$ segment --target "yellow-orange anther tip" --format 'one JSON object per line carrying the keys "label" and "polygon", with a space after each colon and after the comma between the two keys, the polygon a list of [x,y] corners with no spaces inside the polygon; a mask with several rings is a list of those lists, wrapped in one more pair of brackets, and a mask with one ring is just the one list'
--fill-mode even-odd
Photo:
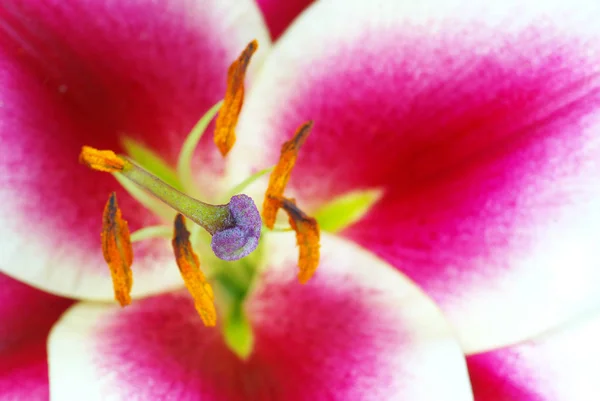
{"label": "yellow-orange anther tip", "polygon": [[79,162],[94,170],[105,172],[115,172],[122,171],[125,167],[126,161],[122,158],[116,155],[113,151],[107,150],[99,150],[89,146],[83,146],[79,156]]}
{"label": "yellow-orange anther tip", "polygon": [[313,121],[307,121],[300,126],[296,131],[292,139],[284,143],[281,149],[280,157],[278,162],[270,177],[263,204],[263,210],[262,214],[264,223],[267,228],[272,229],[274,225],[280,204],[276,199],[282,197],[286,186],[290,178],[294,166],[296,162],[299,150],[306,140],[313,126]]}
{"label": "yellow-orange anther tip", "polygon": [[198,258],[192,248],[189,240],[190,234],[185,225],[185,219],[182,214],[177,214],[174,224],[174,236],[172,242],[177,264],[187,289],[188,289],[194,300],[195,307],[205,326],[216,326],[217,318],[216,309],[214,303],[214,294],[212,288],[206,279],[200,268],[200,263]]}
{"label": "yellow-orange anther tip", "polygon": [[258,42],[253,39],[246,47],[235,61],[230,66],[228,71],[227,86],[223,104],[215,121],[214,142],[224,158],[234,145],[236,140],[235,129],[244,99],[244,80],[249,63],[258,46]]}
{"label": "yellow-orange anther tip", "polygon": [[298,264],[299,270],[298,277],[300,284],[306,284],[316,271],[320,258],[320,230],[316,219],[308,216],[300,209],[296,205],[294,200],[280,197],[273,197],[273,201],[277,202],[278,206],[284,209],[288,215],[290,224],[296,233],[296,239],[299,250],[299,257]]}
{"label": "yellow-orange anther tip", "polygon": [[110,269],[114,289],[115,299],[123,306],[130,304],[131,300],[130,294],[133,281],[131,267],[133,260],[133,251],[130,239],[130,234],[127,222],[122,217],[121,211],[118,205],[115,192],[112,192],[105,206],[103,214],[103,223],[101,235],[102,249],[104,258]]}

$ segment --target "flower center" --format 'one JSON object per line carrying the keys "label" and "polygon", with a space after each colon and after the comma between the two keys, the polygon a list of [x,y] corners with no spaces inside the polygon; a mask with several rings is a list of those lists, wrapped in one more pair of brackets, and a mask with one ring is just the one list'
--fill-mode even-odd
{"label": "flower center", "polygon": [[[309,216],[298,207],[294,201],[283,196],[300,149],[310,133],[312,121],[301,125],[291,140],[283,144],[278,165],[263,170],[249,177],[229,192],[233,195],[227,205],[212,205],[186,195],[182,189],[193,190],[191,160],[200,138],[218,111],[213,141],[225,158],[235,141],[235,127],[243,104],[245,71],[258,43],[252,41],[229,69],[225,99],[209,110],[200,120],[183,144],[175,171],[157,155],[130,140],[124,142],[131,156],[144,161],[144,168],[130,157],[116,154],[109,150],[98,150],[88,146],[81,148],[80,161],[94,170],[111,173],[127,191],[143,205],[163,217],[173,218],[166,205],[177,212],[173,229],[165,226],[147,227],[130,234],[114,193],[110,195],[103,215],[102,250],[112,276],[116,300],[124,307],[131,302],[130,293],[133,282],[131,267],[134,258],[131,242],[157,237],[171,236],[176,261],[186,287],[194,299],[195,307],[206,326],[217,325],[215,298],[226,315],[222,325],[225,338],[231,349],[242,358],[247,357],[252,349],[252,333],[242,307],[262,259],[260,241],[261,231],[282,231],[274,226],[278,210],[283,209],[289,217],[290,228],[285,230],[295,230],[299,250],[299,280],[303,285],[313,276],[318,266],[320,254],[320,229],[316,219]],[[333,201],[316,213],[331,231],[337,231],[361,217],[379,197],[364,194],[369,191],[360,191]],[[263,229],[259,212],[251,198],[239,192],[267,173],[271,173],[263,205]],[[198,248],[209,269],[206,277],[200,268],[200,260],[193,249],[192,243]],[[194,223],[189,232],[184,216]],[[208,241],[213,252],[205,252]],[[332,220],[329,216],[341,217]]]}

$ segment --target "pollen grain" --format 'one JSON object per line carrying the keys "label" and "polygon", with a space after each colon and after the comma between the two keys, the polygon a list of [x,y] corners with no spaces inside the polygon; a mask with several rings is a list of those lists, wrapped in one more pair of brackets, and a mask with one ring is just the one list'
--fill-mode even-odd
{"label": "pollen grain", "polygon": [[174,236],[172,243],[178,267],[185,283],[186,287],[193,297],[196,309],[205,325],[206,326],[215,326],[217,317],[214,301],[214,294],[212,288],[206,279],[200,268],[200,262],[193,250],[189,240],[190,234],[185,225],[185,219],[182,214],[177,214],[174,225]]}
{"label": "pollen grain", "polygon": [[103,218],[103,224],[101,236],[103,256],[109,266],[113,283],[115,298],[123,307],[131,303],[131,299],[130,294],[133,281],[131,267],[133,260],[133,252],[130,238],[130,234],[127,222],[122,217],[121,211],[117,203],[116,194],[111,193],[104,209]]}
{"label": "pollen grain", "polygon": [[235,144],[236,139],[235,130],[244,99],[244,82],[247,69],[250,61],[258,46],[258,42],[253,39],[246,47],[235,61],[230,66],[228,70],[227,85],[223,105],[215,121],[214,142],[224,158]]}

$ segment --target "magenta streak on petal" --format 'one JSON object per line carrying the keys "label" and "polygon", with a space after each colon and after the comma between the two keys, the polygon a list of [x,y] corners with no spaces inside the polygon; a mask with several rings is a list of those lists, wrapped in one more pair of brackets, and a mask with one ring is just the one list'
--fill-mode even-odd
{"label": "magenta streak on petal", "polygon": [[475,395],[475,401],[491,401],[507,399],[514,401],[547,401],[540,394],[536,394],[534,389],[528,388],[527,384],[528,382],[535,386],[534,379],[530,373],[521,371],[519,369],[520,358],[518,353],[510,350],[503,350],[468,357],[467,361],[472,384]]}
{"label": "magenta streak on petal", "polygon": [[[600,82],[594,69],[600,60],[586,60],[586,44],[531,29],[511,36],[480,28],[476,42],[480,52],[463,44],[462,38],[470,33],[446,28],[432,37],[407,27],[400,36],[381,34],[338,45],[336,53],[319,60],[309,60],[311,68],[296,67],[301,73],[286,95],[286,107],[272,121],[271,130],[287,134],[308,117],[315,120],[314,137],[304,147],[290,183],[300,198],[316,205],[348,190],[379,187],[386,189],[382,200],[363,221],[343,233],[403,270],[440,301],[467,281],[508,270],[507,256],[523,256],[535,241],[536,230],[546,230],[560,215],[560,206],[574,202],[586,202],[586,190],[571,187],[584,178],[600,175],[591,144],[595,139],[589,131],[589,118],[600,106]],[[489,270],[476,272],[482,259]],[[502,38],[502,47],[496,44],[498,35]],[[486,54],[486,45],[495,49]]]}
{"label": "magenta streak on petal", "polygon": [[[298,285],[292,265],[284,278],[271,276],[261,283],[262,289],[249,302],[248,311],[254,327],[256,340],[254,352],[246,362],[239,361],[225,346],[219,330],[204,327],[193,310],[193,305],[186,294],[174,294],[144,299],[124,310],[96,330],[94,352],[100,377],[112,377],[111,388],[120,388],[122,398],[161,399],[167,397],[180,400],[202,399],[208,401],[284,400],[288,401],[313,400],[365,400],[388,399],[396,375],[409,374],[390,361],[405,352],[410,336],[399,328],[397,312],[382,306],[376,311],[366,308],[365,303],[377,294],[343,277],[329,285],[315,280],[305,286]],[[150,377],[152,386],[139,385],[148,382]]]}
{"label": "magenta streak on petal", "polygon": [[294,19],[307,7],[315,0],[287,0],[283,1],[279,0],[257,0],[258,3],[262,11],[272,36],[273,40],[275,40],[281,36],[285,30]]}
{"label": "magenta streak on petal", "polygon": [[[225,86],[223,75],[229,62],[226,44],[213,29],[216,17],[207,13],[189,12],[190,0],[178,5],[167,1],[86,2],[31,1],[17,5],[5,3],[0,8],[0,81],[2,85],[0,116],[0,140],[9,153],[3,153],[0,185],[11,190],[10,195],[19,198],[10,202],[17,208],[12,214],[24,215],[41,231],[53,229],[46,240],[55,246],[71,245],[83,249],[97,250],[98,244],[99,216],[109,191],[117,190],[120,204],[132,230],[157,222],[123,191],[110,175],[89,171],[77,163],[77,156],[82,145],[120,150],[118,135],[125,133],[152,147],[173,163],[185,136],[201,115],[220,98]],[[147,246],[138,246],[136,257],[152,251]],[[32,229],[23,227],[22,233]]]}

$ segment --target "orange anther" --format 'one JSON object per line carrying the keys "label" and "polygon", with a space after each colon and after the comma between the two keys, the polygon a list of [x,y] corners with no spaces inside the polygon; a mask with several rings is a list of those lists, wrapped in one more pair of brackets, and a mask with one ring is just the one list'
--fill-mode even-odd
{"label": "orange anther", "polygon": [[253,39],[246,47],[235,61],[230,66],[228,71],[227,84],[223,105],[216,119],[214,135],[214,142],[223,156],[226,156],[233,146],[236,140],[235,129],[244,99],[244,81],[247,68],[252,57],[258,47],[258,42]]}
{"label": "orange anther", "polygon": [[313,121],[308,121],[300,126],[291,140],[282,145],[279,161],[270,176],[269,183],[265,196],[262,215],[265,226],[271,229],[273,228],[278,210],[281,205],[276,199],[282,197],[286,186],[296,161],[299,150],[306,140],[313,125]]}
{"label": "orange anther", "polygon": [[172,243],[177,263],[186,287],[194,299],[195,307],[201,318],[206,326],[215,326],[217,317],[214,301],[214,294],[212,288],[206,279],[200,268],[200,263],[198,258],[192,248],[189,240],[190,234],[185,225],[185,219],[182,214],[177,214],[174,225],[174,236]]}
{"label": "orange anther", "polygon": [[113,151],[107,150],[100,150],[87,146],[83,146],[78,160],[83,164],[87,165],[90,168],[97,171],[108,172],[117,172],[122,171],[126,167],[127,161],[121,157],[117,156]]}
{"label": "orange anther", "polygon": [[318,266],[320,257],[320,230],[316,219],[308,216],[301,210],[296,205],[294,200],[278,197],[272,197],[273,202],[277,203],[279,207],[283,208],[288,215],[290,224],[296,233],[297,244],[299,248],[299,259],[298,264],[299,270],[298,278],[301,284],[305,284],[314,274]]}
{"label": "orange anther", "polygon": [[133,281],[131,267],[133,260],[133,253],[128,225],[123,218],[117,203],[116,194],[111,193],[104,209],[103,218],[103,224],[101,236],[103,256],[109,266],[112,278],[115,296],[115,299],[123,306],[129,305],[131,301],[130,294]]}

